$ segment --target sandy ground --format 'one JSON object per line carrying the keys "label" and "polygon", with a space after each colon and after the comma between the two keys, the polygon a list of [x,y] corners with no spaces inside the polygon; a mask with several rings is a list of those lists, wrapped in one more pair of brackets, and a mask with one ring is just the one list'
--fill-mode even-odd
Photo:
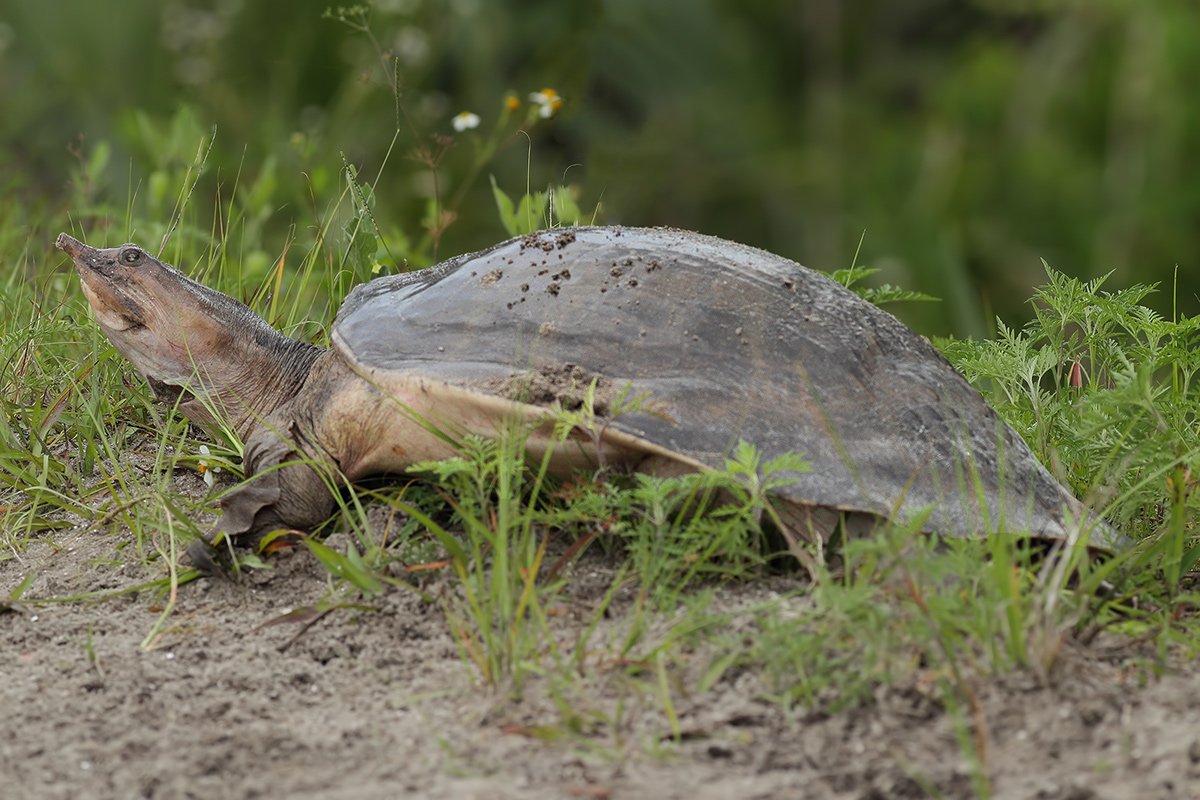
{"label": "sandy ground", "polygon": [[[203,580],[182,587],[169,630],[151,650],[141,648],[164,600],[144,595],[92,604],[28,601],[143,582],[145,573],[112,561],[122,535],[67,532],[0,563],[0,597],[5,597],[30,573],[38,575],[19,603],[0,611],[0,798],[574,798],[884,798],[976,796],[950,717],[921,679],[877,690],[875,704],[831,714],[784,708],[764,698],[768,689],[755,673],[730,671],[707,692],[693,691],[708,660],[699,649],[670,676],[682,740],[676,742],[653,679],[629,677],[626,667],[601,660],[570,689],[566,707],[555,703],[549,682],[535,675],[519,695],[473,684],[441,609],[410,590],[391,590],[368,611],[336,610],[305,630],[299,623],[259,627],[284,612],[319,601],[330,585],[322,567],[304,550],[277,555],[271,570],[255,571],[238,582]],[[1129,668],[1129,645],[1069,647],[1047,686],[1026,673],[977,685],[993,795],[1003,798],[1200,798],[1200,681],[1191,666],[1137,686],[1148,671]],[[595,580],[581,580],[554,623],[564,642],[572,641],[588,623],[613,564],[595,553],[575,567]],[[769,586],[723,588],[714,603],[735,610],[769,597]],[[595,636],[599,643],[626,622],[618,612]],[[574,735],[550,736],[565,731],[563,707],[577,715]]]}

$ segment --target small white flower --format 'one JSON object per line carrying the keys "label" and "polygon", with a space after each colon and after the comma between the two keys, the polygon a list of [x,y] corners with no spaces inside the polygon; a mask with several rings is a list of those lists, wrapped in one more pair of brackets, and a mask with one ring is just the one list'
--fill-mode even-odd
{"label": "small white flower", "polygon": [[468,111],[464,111],[452,118],[452,125],[455,131],[460,132],[479,127],[480,121],[480,117],[477,115]]}
{"label": "small white flower", "polygon": [[531,93],[529,96],[530,101],[536,104],[540,107],[539,114],[540,118],[550,118],[564,105],[564,101],[553,88],[546,88],[538,92]]}
{"label": "small white flower", "polygon": [[[211,490],[215,481],[215,473],[220,472],[221,467],[210,467],[208,461],[201,458],[198,462],[198,469],[207,485]],[[210,454],[209,448],[205,445],[200,445],[199,452],[201,456],[208,457]]]}

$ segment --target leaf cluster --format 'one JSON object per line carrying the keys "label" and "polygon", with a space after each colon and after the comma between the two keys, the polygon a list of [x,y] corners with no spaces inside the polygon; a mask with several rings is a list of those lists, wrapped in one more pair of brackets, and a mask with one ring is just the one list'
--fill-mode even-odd
{"label": "leaf cluster", "polygon": [[865,279],[881,271],[876,268],[869,268],[855,264],[848,268],[823,273],[836,282],[850,289],[868,301],[879,306],[889,303],[904,301],[937,302],[941,299],[919,291],[907,290],[885,283],[877,287],[862,286],[858,285]]}
{"label": "leaf cluster", "polygon": [[1167,567],[1170,585],[1195,561],[1192,530],[1199,499],[1192,490],[1200,467],[1200,403],[1193,380],[1200,367],[1200,318],[1166,319],[1141,303],[1157,287],[1142,285],[1111,292],[1101,289],[1108,276],[1084,282],[1044,266],[1049,282],[1037,289],[1031,301],[1035,317],[1018,331],[997,320],[997,338],[987,341],[953,340],[939,343],[945,354],[1021,434],[1060,481],[1105,513],[1109,520],[1134,538],[1161,536],[1170,541],[1175,555]]}

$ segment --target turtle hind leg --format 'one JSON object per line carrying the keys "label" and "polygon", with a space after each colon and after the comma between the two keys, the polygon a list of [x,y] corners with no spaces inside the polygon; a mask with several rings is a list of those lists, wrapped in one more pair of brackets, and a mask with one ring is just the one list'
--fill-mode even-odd
{"label": "turtle hind leg", "polygon": [[777,530],[791,552],[812,579],[819,575],[818,562],[825,563],[827,547],[834,545],[840,548],[848,541],[868,538],[882,522],[880,518],[868,512],[858,511],[844,511],[833,508],[790,500],[777,495],[772,497],[771,504],[774,513],[770,516],[771,527]]}
{"label": "turtle hind leg", "polygon": [[329,518],[334,509],[335,501],[330,485],[314,464],[289,443],[271,430],[265,430],[251,438],[247,445],[245,459],[246,473],[254,476],[221,500],[222,516],[206,540],[197,540],[188,549],[194,565],[203,572],[212,573],[218,571],[223,553],[211,543],[222,533],[238,544],[253,546],[266,534],[279,529],[312,530]]}

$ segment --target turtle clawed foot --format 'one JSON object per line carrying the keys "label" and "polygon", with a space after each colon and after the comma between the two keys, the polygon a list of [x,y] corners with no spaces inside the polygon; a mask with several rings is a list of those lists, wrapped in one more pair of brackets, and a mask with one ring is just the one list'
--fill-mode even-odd
{"label": "turtle clawed foot", "polygon": [[228,557],[228,551],[213,544],[204,538],[198,538],[188,546],[187,552],[192,564],[201,575],[209,577],[229,578],[231,574],[231,564]]}
{"label": "turtle clawed foot", "polygon": [[[188,546],[187,553],[192,565],[202,576],[232,579],[238,571],[236,556],[230,549],[230,538],[218,529],[211,534],[211,539],[207,537],[198,538]],[[232,541],[238,550],[245,549],[252,553],[269,552],[282,547],[294,547],[299,544],[299,531],[293,531],[287,535],[282,535],[286,531],[276,531],[277,541],[273,541],[272,547],[265,549],[260,547],[265,534],[260,533],[234,538]]]}

